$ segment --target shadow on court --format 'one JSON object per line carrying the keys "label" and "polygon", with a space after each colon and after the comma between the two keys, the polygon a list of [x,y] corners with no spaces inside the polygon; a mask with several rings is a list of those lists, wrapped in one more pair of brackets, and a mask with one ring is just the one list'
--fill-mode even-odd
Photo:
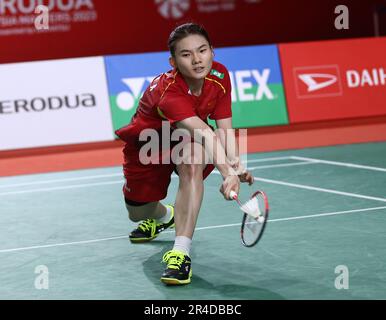
{"label": "shadow on court", "polygon": [[[215,267],[210,268],[194,261],[200,260],[199,256],[192,255],[193,265],[192,263],[193,273],[191,284],[184,286],[167,286],[160,281],[160,276],[166,265],[161,263],[163,254],[167,251],[171,249],[173,245],[173,241],[158,241],[152,243],[151,245],[162,247],[159,252],[150,256],[147,260],[143,262],[143,267],[144,273],[149,280],[154,286],[158,290],[164,295],[165,299],[184,300],[222,299],[227,300],[245,299],[246,300],[282,300],[286,298],[267,289],[239,284],[229,284],[229,280],[235,278],[235,273],[237,273],[242,277],[243,272],[237,271],[238,264],[233,272],[229,272],[229,274],[225,274],[221,271],[221,275],[216,272]],[[280,279],[281,285],[292,285],[291,280],[285,279]],[[213,278],[217,278],[214,280],[218,284],[213,284]],[[227,263],[224,259],[223,264]]]}

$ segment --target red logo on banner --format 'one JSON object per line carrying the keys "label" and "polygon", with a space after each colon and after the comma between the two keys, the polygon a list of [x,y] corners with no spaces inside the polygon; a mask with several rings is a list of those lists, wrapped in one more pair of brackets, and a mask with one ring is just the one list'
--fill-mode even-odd
{"label": "red logo on banner", "polygon": [[386,49],[386,38],[362,38],[351,40],[339,40],[303,43],[292,43],[279,45],[286,98],[288,115],[291,123],[362,117],[368,117],[386,115],[386,67],[385,63]]}
{"label": "red logo on banner", "polygon": [[294,81],[296,85],[296,93],[298,98],[308,98],[328,96],[341,95],[342,93],[341,76],[340,78],[339,68],[336,64],[332,66],[319,66],[301,67],[297,67],[293,69],[294,75]]}

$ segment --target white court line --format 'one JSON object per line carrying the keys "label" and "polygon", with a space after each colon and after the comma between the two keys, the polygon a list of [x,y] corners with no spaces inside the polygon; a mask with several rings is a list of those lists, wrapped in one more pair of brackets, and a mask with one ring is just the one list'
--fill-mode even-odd
{"label": "white court line", "polygon": [[[109,174],[85,176],[81,177],[67,178],[58,179],[46,180],[29,182],[13,184],[0,185],[0,189],[3,188],[9,188],[16,187],[33,185],[40,184],[45,184],[56,183],[72,181],[84,180],[93,179],[103,178],[114,177],[123,177],[123,173],[116,173],[114,174]],[[256,159],[247,161],[247,163],[263,162],[270,161],[282,160],[287,159],[292,159],[290,158],[292,157],[289,156],[285,157],[280,157],[270,158]],[[309,162],[312,163],[314,162]]]}
{"label": "white court line", "polygon": [[299,184],[289,183],[282,181],[267,179],[256,177],[254,177],[255,180],[269,183],[287,186],[298,188],[323,192],[341,195],[358,198],[386,202],[386,198],[382,198],[351,193],[338,191],[336,190],[321,188],[304,185]]}
{"label": "white court line", "polygon": [[[305,162],[292,163],[288,163],[273,165],[267,165],[252,167],[246,167],[247,170],[250,171],[258,169],[274,168],[281,167],[287,167],[301,165],[315,164],[315,162],[307,161]],[[218,170],[216,168],[213,172],[213,173],[220,174]]]}
{"label": "white court line", "polygon": [[[342,162],[330,161],[312,158],[305,157],[291,156],[286,156],[282,157],[273,157],[269,158],[255,159],[247,161],[247,164],[252,163],[261,162],[282,160],[289,159],[295,160],[306,161],[307,162],[283,164],[262,166],[249,168],[249,170],[268,168],[293,166],[307,164],[311,164],[322,163],[343,166],[357,168],[379,171],[386,172],[385,168],[374,167],[354,164]],[[58,179],[48,180],[29,182],[14,184],[0,185],[0,188],[8,188],[31,185],[40,184],[58,183],[63,182],[93,179],[113,177],[118,177],[124,175],[121,173],[116,173],[114,174],[96,175],[79,177]],[[13,194],[11,193],[4,193],[7,194]],[[46,191],[45,189],[42,191]]]}
{"label": "white court line", "polygon": [[95,175],[91,176],[87,176],[70,178],[57,179],[49,180],[37,181],[21,183],[16,184],[0,185],[0,188],[7,188],[25,186],[40,184],[44,184],[73,181],[104,178],[111,177],[115,177],[117,176],[122,177],[124,173],[117,173],[115,174]]}
{"label": "white court line", "polygon": [[112,240],[126,238],[128,238],[128,236],[117,236],[115,237],[103,238],[91,240],[78,241],[74,242],[69,242],[53,244],[36,246],[24,247],[17,248],[11,249],[6,249],[0,250],[0,253],[6,253],[19,251],[23,251],[36,249],[47,248],[63,246],[66,246],[80,244],[85,244],[98,242]]}
{"label": "white court line", "polygon": [[[261,178],[257,177],[253,177],[257,180],[269,183],[282,185],[299,188],[329,193],[347,196],[365,199],[386,202],[385,198],[374,197],[370,196],[339,191],[335,190],[315,187],[304,185],[289,183],[282,181]],[[108,185],[123,183],[123,179],[118,181],[111,181],[96,183],[84,184],[65,186],[49,188],[43,188],[30,190],[14,191],[0,193],[0,196],[19,194],[33,193],[40,192],[61,190],[70,189],[89,187],[93,186]],[[214,170],[213,173],[220,174],[217,170]],[[173,173],[172,177],[175,178],[178,176]],[[303,163],[304,165],[309,163]],[[293,164],[287,164],[290,165],[295,165]],[[277,166],[276,164],[272,166]]]}
{"label": "white court line", "polygon": [[[17,194],[21,194],[32,193],[50,191],[63,190],[75,188],[81,188],[94,186],[105,185],[109,185],[113,184],[122,183],[123,185],[124,180],[119,180],[115,181],[111,181],[95,183],[83,184],[74,185],[66,186],[62,186],[47,188],[41,188],[29,190],[12,191],[0,193],[0,196],[12,195]],[[300,163],[293,163],[273,165],[257,166],[258,167],[249,168],[249,170],[259,169],[261,168],[282,167],[298,165],[313,164],[313,162],[302,162]],[[49,181],[45,181],[42,183],[60,182],[60,180],[51,180]],[[173,173],[171,178],[176,178],[179,176]],[[122,174],[114,174],[113,176],[122,176]],[[100,175],[100,177],[106,177],[110,175]],[[220,173],[216,170],[213,172],[218,174]],[[99,176],[89,176],[92,178],[95,178]],[[76,180],[76,178],[70,178],[72,182],[72,180]],[[71,181],[69,180],[63,179],[62,181]],[[82,177],[82,179],[87,179],[87,177]],[[8,185],[8,187],[14,186],[16,185]],[[38,181],[36,184],[40,184]],[[6,187],[5,185],[1,187]]]}
{"label": "white court line", "polygon": [[371,166],[361,165],[349,163],[344,162],[330,161],[319,159],[304,157],[292,156],[289,158],[296,160],[301,160],[310,161],[316,163],[321,163],[347,167],[363,169],[386,172],[386,168],[383,168]]}
{"label": "white court line", "polygon": [[248,170],[262,169],[269,168],[283,167],[287,167],[301,165],[315,164],[315,162],[307,161],[306,162],[288,163],[273,165],[258,166],[254,167],[247,167]]}
{"label": "white court line", "polygon": [[123,184],[124,180],[121,180],[117,181],[111,181],[95,183],[83,184],[64,186],[48,188],[42,188],[30,190],[13,191],[9,192],[0,193],[0,196],[12,195],[19,194],[34,193],[38,192],[53,191],[71,189],[82,188],[94,186],[108,185],[117,184]]}
{"label": "white court line", "polygon": [[[248,160],[247,163],[266,162],[267,161],[276,161],[281,160],[292,159],[292,156],[284,156],[282,157],[278,157],[264,158]],[[242,155],[241,157],[243,157]]]}
{"label": "white court line", "polygon": [[[112,240],[128,238],[126,234],[125,236],[119,236],[79,241],[60,243],[44,245],[24,247],[8,249],[4,249],[0,250],[0,253],[6,253],[29,250],[47,248],[63,246],[75,245],[80,244],[86,244],[99,242]],[[267,221],[271,223],[276,222],[294,220],[306,219],[310,218],[330,216],[351,213],[371,211],[386,209],[386,205],[381,207],[376,207],[360,209],[349,210],[333,212],[317,214],[298,216],[286,218],[270,219]],[[199,227],[194,230],[206,230],[237,226],[241,226],[241,223],[236,223],[234,224],[228,224],[213,226],[203,227]],[[176,231],[164,231],[164,233],[173,233]]]}

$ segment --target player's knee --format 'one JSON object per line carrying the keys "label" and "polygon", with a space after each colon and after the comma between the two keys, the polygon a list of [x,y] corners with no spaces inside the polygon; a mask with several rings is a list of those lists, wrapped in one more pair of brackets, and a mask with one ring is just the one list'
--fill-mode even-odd
{"label": "player's knee", "polygon": [[203,166],[199,164],[183,164],[179,166],[178,171],[180,179],[185,180],[191,181],[192,180],[198,180],[203,179]]}
{"label": "player's knee", "polygon": [[203,164],[205,161],[205,153],[204,149],[201,144],[194,142],[195,143],[191,143],[185,144],[179,155],[179,163],[188,164],[198,164],[196,165]]}

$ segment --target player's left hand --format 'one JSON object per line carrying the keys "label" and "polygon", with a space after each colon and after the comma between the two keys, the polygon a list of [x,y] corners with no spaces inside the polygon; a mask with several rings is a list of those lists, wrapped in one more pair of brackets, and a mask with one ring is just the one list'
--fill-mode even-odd
{"label": "player's left hand", "polygon": [[242,174],[238,175],[239,178],[242,183],[248,182],[249,185],[252,185],[254,182],[254,178],[251,173],[245,170]]}

